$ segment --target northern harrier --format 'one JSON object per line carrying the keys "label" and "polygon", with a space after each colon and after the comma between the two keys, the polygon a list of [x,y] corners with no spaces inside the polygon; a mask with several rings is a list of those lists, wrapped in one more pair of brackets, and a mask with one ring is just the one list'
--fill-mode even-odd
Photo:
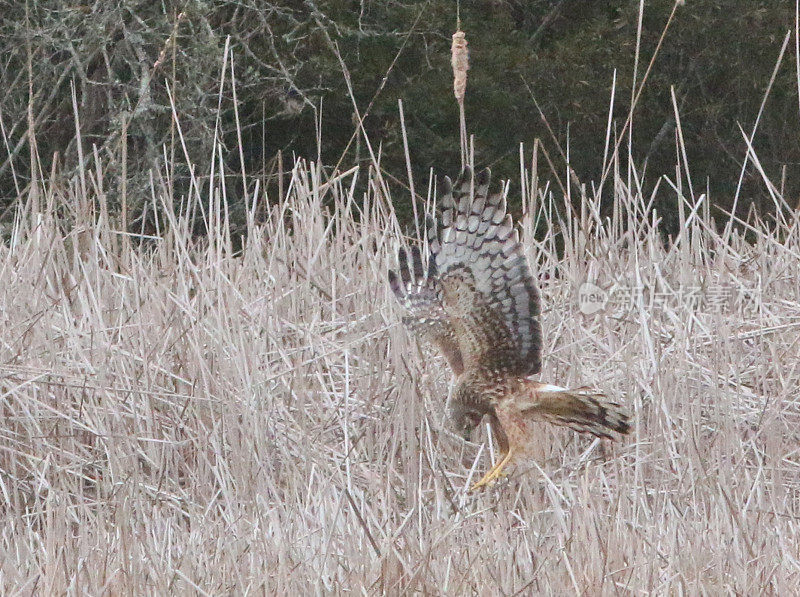
{"label": "northern harrier", "polygon": [[490,175],[488,168],[474,177],[467,168],[454,184],[446,177],[441,201],[441,227],[430,217],[425,219],[430,252],[425,269],[419,247],[411,247],[410,257],[404,247],[398,251],[399,273],[388,271],[392,290],[407,313],[402,320],[417,336],[434,344],[443,352],[455,375],[455,385],[447,410],[454,426],[466,439],[486,415],[501,452],[500,460],[471,489],[487,486],[501,476],[504,467],[528,452],[532,439],[531,422],[541,420],[611,439],[630,430],[629,416],[623,408],[600,391],[586,387],[568,389],[539,382],[530,377],[541,372],[542,337],[539,294],[510,215],[506,214],[506,202],[503,194],[488,195]]}

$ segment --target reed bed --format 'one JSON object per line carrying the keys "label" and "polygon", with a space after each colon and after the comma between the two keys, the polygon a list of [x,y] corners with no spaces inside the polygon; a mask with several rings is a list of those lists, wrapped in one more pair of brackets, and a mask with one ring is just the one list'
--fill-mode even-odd
{"label": "reed bed", "polygon": [[[479,494],[465,491],[495,456],[484,430],[469,443],[449,432],[443,411],[450,379],[445,361],[407,335],[384,279],[403,233],[380,175],[356,168],[333,177],[316,163],[296,161],[281,196],[269,196],[251,181],[245,228],[237,239],[225,211],[223,177],[194,183],[189,197],[172,198],[168,167],[154,175],[150,212],[158,214],[155,234],[126,233],[109,213],[97,155],[88,157],[81,180],[41,182],[35,200],[25,196],[0,248],[0,589],[3,594],[533,594],[790,594],[800,583],[800,283],[800,223],[789,210],[773,220],[713,221],[709,197],[697,195],[681,179],[665,179],[681,208],[682,233],[672,240],[661,236],[652,203],[612,160],[605,192],[582,192],[580,211],[566,210],[563,195],[539,184],[537,164],[522,150],[521,176],[508,193],[522,201],[521,234],[541,284],[546,349],[543,381],[605,388],[634,412],[634,431],[622,443],[610,444],[544,425],[537,433],[537,455],[502,484]],[[588,316],[583,290],[597,287],[608,300]],[[191,234],[198,217],[204,234]]]}

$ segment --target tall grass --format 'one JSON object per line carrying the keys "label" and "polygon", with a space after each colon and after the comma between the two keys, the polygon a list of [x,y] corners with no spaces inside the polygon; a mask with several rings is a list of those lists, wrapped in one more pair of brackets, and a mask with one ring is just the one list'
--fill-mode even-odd
{"label": "tall grass", "polygon": [[[599,200],[586,194],[580,214],[559,208],[561,197],[538,187],[535,170],[522,164],[523,238],[542,285],[546,355],[542,379],[569,386],[583,384],[605,388],[636,413],[632,437],[616,446],[543,425],[537,433],[538,454],[503,485],[478,495],[464,491],[493,458],[484,432],[469,444],[449,432],[443,415],[450,377],[443,359],[419,348],[402,328],[384,280],[401,231],[381,182],[356,168],[330,181],[316,163],[296,162],[284,196],[270,198],[256,190],[250,202],[247,229],[240,253],[220,203],[220,178],[179,205],[169,195],[168,169],[155,175],[151,202],[160,215],[157,234],[143,241],[120,230],[108,213],[99,164],[85,165],[83,182],[43,181],[39,211],[25,198],[0,253],[0,528],[0,582],[3,594],[329,593],[523,594],[533,592],[598,594],[791,592],[800,584],[800,425],[800,229],[791,213],[767,225],[755,217],[728,227],[711,222],[706,196],[694,197],[680,180],[666,180],[682,205],[683,231],[671,244],[660,236],[650,201],[612,169],[613,208],[601,219]],[[576,292],[587,280],[611,293],[605,311],[583,316]],[[189,233],[189,212],[202,213],[208,234],[197,240]],[[356,176],[370,178],[366,197],[354,197]]]}
{"label": "tall grass", "polygon": [[[634,111],[613,143],[611,117],[599,183],[588,191],[553,136],[569,172],[556,193],[539,178],[541,154],[554,176],[558,170],[541,144],[520,152],[520,179],[510,192],[522,201],[521,235],[541,285],[546,348],[543,380],[566,386],[589,385],[605,389],[634,412],[634,431],[616,445],[544,425],[537,429],[536,455],[496,488],[475,495],[465,491],[496,455],[484,429],[469,443],[448,431],[444,410],[450,379],[446,363],[405,333],[385,280],[404,230],[397,219],[385,180],[366,134],[372,168],[330,171],[299,159],[269,194],[245,173],[223,177],[218,145],[208,165],[189,164],[177,112],[173,113],[177,142],[153,176],[149,198],[128,197],[124,181],[109,185],[101,155],[77,144],[78,177],[40,176],[27,189],[0,246],[0,590],[4,594],[532,594],[790,594],[800,582],[800,221],[760,163],[746,134],[747,165],[758,172],[775,204],[775,218],[712,219],[711,200],[690,176],[675,97],[676,175],[661,178],[652,195],[642,193],[642,173],[620,149]],[[681,227],[678,237],[664,240],[653,204],[657,193],[674,197]],[[244,229],[233,226],[226,199],[231,184],[245,190]],[[127,202],[147,204],[148,233],[129,233]],[[177,165],[190,173],[189,196],[175,197]],[[593,314],[582,299],[587,289],[608,300]],[[429,189],[425,210],[431,211],[436,189]],[[109,194],[122,210],[108,209]]]}

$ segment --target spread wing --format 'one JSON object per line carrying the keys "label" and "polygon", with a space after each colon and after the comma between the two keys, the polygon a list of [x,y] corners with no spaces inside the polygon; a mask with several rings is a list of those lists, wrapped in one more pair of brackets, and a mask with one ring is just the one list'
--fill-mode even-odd
{"label": "spread wing", "polygon": [[437,226],[429,221],[428,235],[437,273],[434,287],[439,299],[439,305],[452,329],[466,367],[478,365],[501,373],[524,376],[540,373],[542,340],[539,294],[510,215],[506,214],[506,203],[503,193],[488,196],[490,172],[486,169],[473,178],[469,169],[465,170],[454,185],[445,177],[441,201],[441,234],[437,234]]}
{"label": "spread wing", "polygon": [[429,258],[427,272],[423,266],[421,254],[418,247],[412,247],[411,252],[412,262],[409,268],[407,251],[401,247],[398,252],[399,275],[393,270],[389,270],[389,281],[393,292],[408,314],[401,319],[405,325],[421,339],[433,343],[442,351],[456,376],[460,375],[464,369],[462,356],[451,320],[444,310],[439,297],[436,263],[433,257]]}

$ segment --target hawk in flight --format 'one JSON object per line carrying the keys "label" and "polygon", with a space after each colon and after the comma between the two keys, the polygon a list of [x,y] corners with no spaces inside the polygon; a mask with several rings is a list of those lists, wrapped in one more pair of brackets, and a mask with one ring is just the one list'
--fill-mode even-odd
{"label": "hawk in flight", "polygon": [[426,217],[426,231],[430,253],[425,267],[419,247],[413,246],[410,251],[398,249],[399,272],[389,271],[389,284],[406,313],[402,322],[420,338],[435,344],[444,354],[455,376],[455,385],[447,409],[455,429],[467,438],[483,418],[487,416],[502,457],[471,489],[483,488],[498,479],[505,467],[528,452],[532,437],[531,422],[541,420],[611,439],[630,430],[629,414],[598,389],[584,387],[568,389],[536,381],[531,377],[541,372],[542,340],[539,293],[502,193],[488,195],[490,176],[488,168],[474,177],[467,168],[454,184],[446,176],[440,204],[442,225]]}

